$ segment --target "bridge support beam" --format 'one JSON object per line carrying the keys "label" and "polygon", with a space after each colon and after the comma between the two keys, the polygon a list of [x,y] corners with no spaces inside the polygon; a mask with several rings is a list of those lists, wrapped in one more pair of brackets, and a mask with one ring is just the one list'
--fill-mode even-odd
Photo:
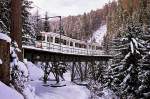
{"label": "bridge support beam", "polygon": [[[56,79],[57,83],[59,83],[59,76],[60,76],[57,70],[58,70],[60,66],[59,66],[60,64],[66,66],[71,72],[71,80],[72,82],[81,81],[79,82],[85,81],[90,79],[97,80],[99,79],[101,82],[101,75],[103,71],[103,65],[108,65],[107,64],[107,61],[113,57],[107,56],[90,56],[78,55],[74,55],[58,53],[53,53],[45,51],[42,52],[42,51],[29,49],[24,49],[24,57],[35,63],[35,62],[39,61],[42,62],[51,62],[52,67],[56,69],[54,75]],[[65,63],[67,62],[68,64]],[[108,66],[104,66],[106,67]]]}

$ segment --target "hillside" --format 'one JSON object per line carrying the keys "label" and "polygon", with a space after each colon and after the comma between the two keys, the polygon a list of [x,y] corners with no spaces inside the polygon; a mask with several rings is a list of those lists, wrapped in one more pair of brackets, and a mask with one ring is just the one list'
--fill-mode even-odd
{"label": "hillside", "polygon": [[[99,28],[100,28],[101,25],[106,24],[106,18],[108,14],[108,9],[112,9],[114,7],[113,2],[111,3],[109,3],[105,5],[102,9],[98,9],[94,11],[92,9],[92,11],[88,13],[84,13],[83,15],[73,16],[69,16],[62,19],[62,22],[64,31],[64,35],[66,35],[70,37],[78,39],[88,41],[86,40],[90,39],[94,32]],[[51,31],[57,32],[59,29],[59,21],[52,21],[54,22],[50,22],[50,25]]]}
{"label": "hillside", "polygon": [[106,42],[110,40],[114,37],[115,37],[123,31],[125,31],[129,25],[134,25],[132,24],[142,26],[146,31],[148,27],[146,26],[150,25],[150,21],[148,20],[150,20],[149,16],[150,18],[150,13],[148,9],[150,8],[150,4],[149,0],[131,0],[133,1],[129,0],[118,0],[118,2],[114,2],[115,7],[112,8],[114,9],[108,9],[107,24],[108,25],[107,28],[107,37],[106,35],[107,40]]}

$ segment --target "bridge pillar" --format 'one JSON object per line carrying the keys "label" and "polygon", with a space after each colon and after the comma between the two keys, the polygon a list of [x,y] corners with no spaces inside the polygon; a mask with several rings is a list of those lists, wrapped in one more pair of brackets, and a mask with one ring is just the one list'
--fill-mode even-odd
{"label": "bridge pillar", "polygon": [[71,74],[71,81],[73,82],[74,81],[75,73],[75,64],[76,64],[73,60],[71,71],[72,71]]}

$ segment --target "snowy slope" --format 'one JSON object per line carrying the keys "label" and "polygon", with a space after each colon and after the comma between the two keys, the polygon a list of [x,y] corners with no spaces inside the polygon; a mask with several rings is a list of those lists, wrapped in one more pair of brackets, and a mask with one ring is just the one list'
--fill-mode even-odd
{"label": "snowy slope", "polygon": [[[33,64],[34,63],[29,62],[27,63],[28,65],[29,73],[33,73],[28,75],[32,76],[30,77],[36,79],[36,80],[30,82],[29,84],[34,88],[35,88],[35,99],[90,99],[91,94],[90,93],[90,89],[89,91],[86,87],[77,85],[71,82],[71,73],[69,71],[64,74],[65,81],[61,81],[61,84],[66,84],[66,86],[62,87],[50,87],[51,84],[55,84],[57,82],[55,81],[48,81],[48,86],[42,86],[44,85],[42,81],[38,80],[43,74],[42,70]],[[108,89],[104,89],[103,92],[104,93],[102,97],[99,97],[99,99],[118,99],[111,90]],[[52,72],[50,75],[50,79],[54,79],[54,78],[52,74]],[[36,78],[35,76],[36,74]]]}
{"label": "snowy slope", "polygon": [[[41,82],[39,79],[39,77],[40,79],[42,75],[43,77],[43,71],[32,63],[30,62],[26,62],[26,64],[29,70],[29,76],[34,80],[27,83],[29,84],[27,88],[26,87],[24,92],[27,99],[90,99],[91,95],[90,90],[89,90],[84,86],[80,86],[75,84],[71,82],[71,74],[68,70],[68,72],[64,74],[65,81],[61,81],[60,85],[61,84],[66,84],[66,86],[60,87],[51,87],[51,84],[55,84],[57,82],[55,81],[48,81],[48,83],[45,87],[42,80]],[[0,84],[0,99],[23,99],[23,96],[14,90],[15,89],[10,88],[2,83],[1,81]],[[106,89],[104,90],[103,91],[104,95],[101,97],[98,98],[100,99],[118,99],[110,90]],[[50,78],[53,78],[51,74]]]}
{"label": "snowy slope", "polygon": [[0,81],[0,99],[24,99],[22,95],[15,90],[7,86]]}
{"label": "snowy slope", "polygon": [[42,69],[36,66],[32,63],[31,62],[27,62],[26,64],[29,71],[29,76],[30,80],[38,80],[45,75],[44,74],[44,73]]}
{"label": "snowy slope", "polygon": [[[88,99],[90,96],[90,91],[85,87],[76,85],[70,82],[71,80],[71,76],[70,72],[65,73],[64,76],[64,77],[66,81],[61,82],[66,84],[66,86],[62,87],[55,88],[48,86],[43,86],[43,82],[38,79],[43,76],[43,72],[42,69],[39,68],[32,63],[31,62],[27,62],[26,64],[29,70],[29,75],[32,80],[34,80],[29,83],[34,89],[35,87],[35,99]],[[57,81],[50,81],[49,80],[48,85],[53,84],[57,83],[55,82]],[[50,78],[52,79],[54,78],[52,74],[51,74]]]}
{"label": "snowy slope", "polygon": [[[41,81],[32,81],[30,84],[36,89],[35,92],[38,98],[36,99],[89,99],[90,95],[90,91],[85,87],[76,85],[70,82],[71,77],[70,76],[70,72],[66,72],[64,76],[66,81],[61,82],[66,84],[66,86],[62,87],[54,87],[56,88],[48,86],[43,86],[43,82]],[[48,85],[56,83],[55,81],[51,81],[47,83],[49,84]]]}
{"label": "snowy slope", "polygon": [[100,27],[100,28],[96,30],[93,34],[92,38],[91,38],[90,42],[94,40],[96,40],[94,41],[100,44],[102,43],[103,39],[103,38],[106,34],[107,30],[107,25],[106,24],[101,26]]}

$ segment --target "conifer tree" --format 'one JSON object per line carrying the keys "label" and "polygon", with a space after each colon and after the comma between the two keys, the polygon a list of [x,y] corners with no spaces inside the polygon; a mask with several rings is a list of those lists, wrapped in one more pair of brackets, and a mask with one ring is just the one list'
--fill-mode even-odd
{"label": "conifer tree", "polygon": [[118,95],[123,98],[138,98],[138,90],[139,84],[138,75],[139,71],[138,71],[140,66],[139,65],[139,61],[142,57],[141,53],[143,52],[140,49],[141,45],[138,41],[140,40],[134,37],[138,37],[133,35],[137,35],[139,32],[139,28],[135,26],[130,26],[128,30],[128,33],[123,33],[126,35],[128,34],[128,36],[123,36],[125,37],[124,39],[122,35],[120,35],[119,34],[118,39],[114,39],[112,43],[113,43],[113,49],[115,53],[115,58],[112,63],[114,63],[113,64],[109,70],[109,74],[112,75],[109,77],[110,81],[109,86],[110,84],[111,89],[115,91],[117,95]]}
{"label": "conifer tree", "polygon": [[145,41],[145,45],[146,49],[144,49],[145,54],[144,55],[144,56],[141,61],[140,70],[139,75],[138,79],[139,77],[140,85],[138,90],[139,92],[140,98],[145,99],[149,99],[150,97],[150,82],[149,84],[150,80],[150,66],[149,68],[150,64],[150,36],[149,32],[146,32],[143,37]]}

